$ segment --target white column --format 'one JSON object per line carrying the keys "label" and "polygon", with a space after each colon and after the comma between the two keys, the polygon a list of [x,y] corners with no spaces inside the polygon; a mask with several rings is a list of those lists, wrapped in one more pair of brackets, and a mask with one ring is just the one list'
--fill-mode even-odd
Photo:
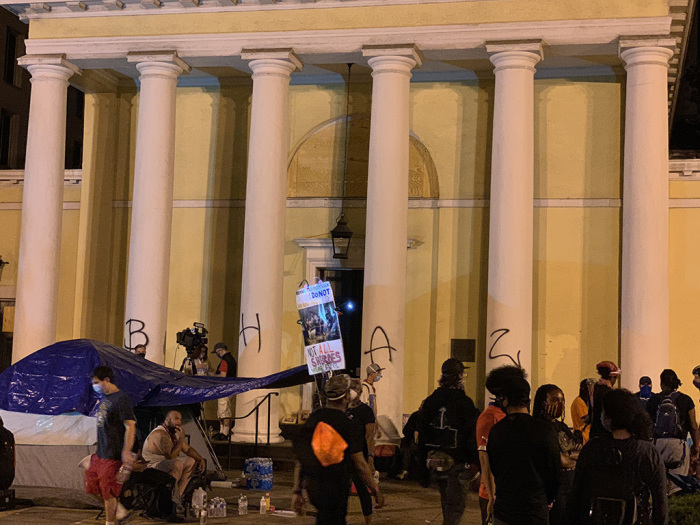
{"label": "white column", "polygon": [[[401,433],[404,391],[406,271],[409,157],[409,97],[411,72],[421,61],[413,45],[402,48],[363,48],[363,55],[369,57],[368,63],[372,69],[373,81],[368,176],[363,309],[362,338],[362,365],[361,376],[365,377],[365,367],[373,361],[384,368],[383,380],[376,384],[378,417],[386,416]],[[385,347],[368,354],[364,352],[378,347]],[[370,348],[370,340],[374,331],[374,339]]]}
{"label": "white column", "polygon": [[[301,68],[302,64],[291,50],[243,52],[242,58],[250,61],[253,82],[245,215],[241,302],[241,319],[229,321],[239,323],[241,332],[238,348],[238,374],[242,377],[259,377],[279,372],[281,368],[285,224],[287,183],[289,85],[292,72]],[[252,410],[270,391],[266,390],[254,390],[236,397],[236,415],[241,416]],[[251,417],[236,422],[233,435],[236,441],[255,442],[255,417]],[[271,442],[281,442],[278,397],[273,397],[270,412]],[[267,439],[268,404],[264,402],[259,413],[259,438],[261,442]]]}
{"label": "white column", "polygon": [[81,73],[80,69],[66,61],[63,55],[45,56],[28,55],[19,59],[20,64],[28,69],[32,76],[31,95],[23,197],[16,297],[15,324],[12,359],[13,363],[56,341],[57,312],[64,180],[66,113],[68,80],[72,75]]}
{"label": "white column", "polygon": [[530,374],[532,366],[532,342],[533,232],[534,144],[534,80],[535,66],[542,58],[541,43],[509,43],[486,45],[495,69],[495,87],[490,198],[487,323],[486,373],[498,366],[518,364]]}
{"label": "white column", "polygon": [[669,366],[669,194],[668,171],[668,108],[667,79],[668,61],[673,54],[674,40],[620,42],[620,55],[627,71],[625,120],[621,289],[621,362],[623,386],[631,389],[637,387],[639,377],[647,375],[657,381],[661,371]]}
{"label": "white column", "polygon": [[147,359],[164,365],[168,295],[174,167],[176,91],[178,75],[191,69],[173,52],[129,54],[127,60],[136,63],[140,83],[131,220],[125,324],[125,346],[133,348],[136,344],[147,342]]}

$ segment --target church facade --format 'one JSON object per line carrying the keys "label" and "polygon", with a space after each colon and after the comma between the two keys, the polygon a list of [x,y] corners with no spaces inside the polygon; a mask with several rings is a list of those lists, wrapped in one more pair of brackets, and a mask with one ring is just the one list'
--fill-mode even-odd
{"label": "church facade", "polygon": [[[57,340],[87,337],[127,346],[148,340],[148,359],[177,368],[183,356],[174,334],[198,320],[239,356],[239,376],[262,376],[305,363],[294,293],[302,281],[354,271],[361,288],[361,318],[356,324],[358,369],[377,361],[385,370],[378,385],[379,411],[397,426],[434,389],[443,359],[466,349],[468,394],[483,403],[484,375],[496,365],[518,363],[526,369],[533,386],[553,382],[563,387],[569,403],[601,359],[620,362],[625,386],[635,389],[638,378],[672,366],[689,385],[699,340],[700,278],[696,268],[700,214],[700,163],[668,161],[668,117],[687,39],[693,0],[559,0],[323,0],[103,0],[27,2],[12,0],[6,3],[30,25],[25,56],[18,61],[32,76],[32,93],[24,180],[0,186],[0,247],[7,266],[0,282],[2,293],[15,301],[13,361]],[[84,152],[80,183],[64,183],[66,89],[70,83],[85,92]],[[348,259],[334,259],[329,233],[342,210],[354,234]],[[301,390],[287,389],[273,408],[272,421],[301,407]],[[240,395],[236,410],[246,412],[265,392]],[[236,426],[240,439],[252,438],[253,420]]]}

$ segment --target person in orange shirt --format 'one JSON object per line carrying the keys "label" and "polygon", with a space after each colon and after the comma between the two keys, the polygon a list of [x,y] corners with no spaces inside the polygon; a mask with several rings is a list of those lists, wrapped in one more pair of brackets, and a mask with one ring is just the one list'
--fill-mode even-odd
{"label": "person in orange shirt", "polygon": [[589,415],[589,409],[591,403],[593,388],[596,383],[595,378],[588,378],[581,381],[578,397],[573,400],[571,407],[571,413],[574,431],[580,431],[583,437],[583,444],[589,441],[590,435],[591,423]]}
{"label": "person in orange shirt", "polygon": [[489,510],[488,512],[490,502],[492,507],[495,496],[495,484],[493,476],[490,469],[488,453],[487,452],[488,436],[491,429],[498,422],[505,417],[505,413],[497,405],[493,400],[478,418],[476,426],[476,438],[481,469],[481,480],[479,488],[479,504],[481,512],[482,525],[488,524]]}

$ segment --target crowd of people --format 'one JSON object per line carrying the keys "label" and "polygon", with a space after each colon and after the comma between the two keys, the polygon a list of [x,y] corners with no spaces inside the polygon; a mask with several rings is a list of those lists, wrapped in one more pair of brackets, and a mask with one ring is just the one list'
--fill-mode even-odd
{"label": "crowd of people", "polygon": [[[497,367],[486,377],[486,388],[491,396],[487,407],[481,414],[464,390],[464,365],[456,359],[449,359],[443,363],[438,387],[408,419],[401,444],[399,480],[408,476],[415,456],[419,479],[425,486],[435,482],[440,494],[444,525],[460,524],[468,501],[467,492],[480,474],[478,496],[482,525],[587,525],[600,524],[635,525],[665,525],[668,520],[668,499],[683,484],[684,476],[700,476],[698,462],[700,438],[692,397],[678,391],[682,383],[674,370],[664,370],[660,376],[660,391],[654,394],[652,378],[640,377],[638,393],[615,387],[622,371],[612,361],[601,361],[596,368],[598,377],[581,380],[579,394],[570,405],[572,428],[565,421],[567,403],[562,389],[553,383],[540,386],[532,397],[526,372],[518,366]],[[362,401],[366,400],[376,407],[376,395],[370,384],[382,375],[380,366],[368,367],[369,385],[344,375],[333,376],[325,385],[326,405],[313,413],[295,444],[299,460],[295,474],[294,507],[301,514],[308,500],[318,511],[316,524],[345,525],[351,483],[356,486],[366,523],[372,523],[372,495],[378,508],[385,500],[373,474],[376,412]],[[700,365],[693,370],[694,384],[700,390]]]}

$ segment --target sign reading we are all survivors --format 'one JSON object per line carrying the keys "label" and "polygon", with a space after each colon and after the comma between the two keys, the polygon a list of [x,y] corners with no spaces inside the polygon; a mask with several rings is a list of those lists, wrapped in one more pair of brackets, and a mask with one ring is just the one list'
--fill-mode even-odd
{"label": "sign reading we are all survivors", "polygon": [[332,291],[329,282],[320,282],[314,285],[303,287],[296,292],[296,299],[304,338],[306,362],[310,376],[334,370],[340,370],[345,368],[345,360],[339,322]]}

